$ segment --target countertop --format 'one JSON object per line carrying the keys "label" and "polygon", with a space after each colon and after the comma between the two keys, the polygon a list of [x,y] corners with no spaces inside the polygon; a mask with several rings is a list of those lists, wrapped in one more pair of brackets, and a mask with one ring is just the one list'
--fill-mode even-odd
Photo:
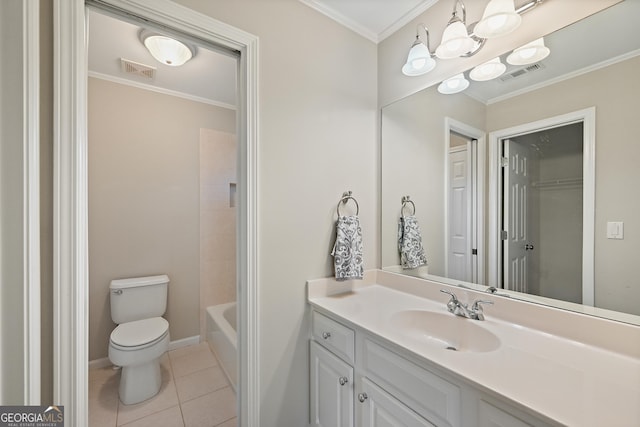
{"label": "countertop", "polygon": [[[571,317],[571,313],[559,313],[550,308],[481,294],[482,299],[494,300],[494,305],[485,309],[485,321],[463,319],[489,331],[499,338],[500,345],[488,352],[451,351],[426,341],[421,342],[395,326],[394,317],[400,312],[410,310],[422,310],[452,315],[445,310],[448,295],[440,294],[439,289],[453,290],[463,302],[477,297],[477,293],[426,280],[374,271],[364,281],[336,282],[331,279],[321,279],[308,282],[308,300],[311,305],[369,333],[380,337],[467,380],[480,388],[495,392],[547,418],[566,425],[580,427],[625,427],[640,426],[640,359],[636,355],[570,337],[565,331],[575,329],[577,338],[585,335],[583,328],[592,328],[595,333],[619,334],[618,340],[638,340],[638,330],[622,324],[617,329],[614,321],[603,325],[593,323],[603,319],[594,319],[587,316]],[[563,322],[564,325],[549,324],[549,328],[531,328],[525,318],[522,323],[512,321],[519,311],[526,316],[539,316],[552,322]]]}

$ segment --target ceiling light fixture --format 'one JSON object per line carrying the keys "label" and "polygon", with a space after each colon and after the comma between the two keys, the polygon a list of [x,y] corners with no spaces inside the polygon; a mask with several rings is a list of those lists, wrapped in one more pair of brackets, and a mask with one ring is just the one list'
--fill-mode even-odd
{"label": "ceiling light fixture", "polygon": [[544,38],[539,38],[516,49],[505,59],[510,65],[526,65],[534,63],[546,58],[550,53],[550,49],[544,45]]}
{"label": "ceiling light fixture", "polygon": [[191,59],[195,54],[195,48],[173,38],[146,30],[140,31],[140,39],[150,53],[157,61],[170,66],[181,66]]}
{"label": "ceiling light fixture", "polygon": [[[436,64],[430,49],[430,43],[429,32],[424,24],[418,24],[416,31],[416,39],[410,49],[406,62],[402,68],[403,75],[412,76],[417,76],[422,75],[432,70]],[[423,28],[426,34],[426,45],[421,41],[419,33],[420,28]]]}
{"label": "ceiling light fixture", "polygon": [[479,81],[486,81],[491,80],[498,77],[503,74],[506,70],[506,65],[501,62],[499,57],[498,57],[477,66],[470,72],[469,76],[472,80]]}
{"label": "ceiling light fixture", "polygon": [[469,81],[465,78],[463,72],[444,81],[438,86],[437,90],[442,94],[453,94],[461,92],[465,90],[469,85]]}
{"label": "ceiling light fixture", "polygon": [[481,20],[476,25],[473,32],[477,36],[483,38],[493,38],[503,36],[512,32],[521,24],[521,16],[515,10],[514,0],[491,0],[486,7]]}

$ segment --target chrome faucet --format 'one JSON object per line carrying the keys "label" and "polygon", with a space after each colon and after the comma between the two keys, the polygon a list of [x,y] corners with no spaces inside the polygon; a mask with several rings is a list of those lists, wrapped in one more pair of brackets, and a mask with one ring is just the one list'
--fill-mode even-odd
{"label": "chrome faucet", "polygon": [[460,302],[455,294],[447,290],[442,289],[441,292],[445,293],[451,296],[450,300],[447,303],[447,310],[457,316],[468,318],[474,320],[485,320],[483,311],[482,304],[493,304],[493,301],[483,300],[477,300],[473,302],[470,308],[465,304]]}

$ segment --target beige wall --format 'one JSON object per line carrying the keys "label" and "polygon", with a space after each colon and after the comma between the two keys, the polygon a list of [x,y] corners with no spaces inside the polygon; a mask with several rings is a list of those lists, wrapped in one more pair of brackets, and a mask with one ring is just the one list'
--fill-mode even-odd
{"label": "beige wall", "polygon": [[234,134],[210,129],[200,129],[200,138],[200,265],[200,336],[203,341],[206,335],[206,307],[236,301],[236,206],[231,204],[233,196],[231,186],[236,184],[236,169],[237,161],[236,138]]}
{"label": "beige wall", "polygon": [[444,214],[445,160],[445,118],[449,117],[477,129],[484,129],[485,115],[485,105],[464,95],[443,95],[431,88],[404,100],[385,107],[382,125],[382,219],[382,266],[386,267],[400,264],[397,246],[397,221],[400,215],[401,201],[403,195],[410,195],[416,206],[416,216],[420,224],[428,265],[428,273],[436,275],[445,276],[445,265],[444,240],[446,235]]}
{"label": "beige wall", "polygon": [[25,265],[23,232],[25,221],[23,215],[24,155],[23,144],[24,138],[23,127],[26,119],[23,113],[24,100],[22,90],[25,72],[22,60],[23,31],[22,26],[22,6],[20,2],[1,2],[0,7],[0,26],[2,33],[0,40],[0,52],[3,58],[12,58],[0,62],[0,155],[0,245],[0,405],[17,405],[24,404],[24,341],[26,337],[23,330],[23,289],[25,277],[23,270]]}
{"label": "beige wall", "polygon": [[[429,29],[431,37],[431,48],[433,52],[440,42],[442,34],[451,15],[453,1],[439,1],[425,12],[381,42],[378,48],[379,105],[384,106],[459,73],[498,56],[518,46],[554,31],[616,3],[622,0],[565,0],[561,1],[548,1],[525,14],[521,25],[518,30],[507,37],[496,38],[488,41],[482,51],[470,58],[444,60],[437,60],[436,69],[422,76],[416,77],[406,77],[399,71],[407,58],[408,51],[415,38],[417,24],[422,23]],[[465,0],[468,23],[477,22],[480,18],[488,0]],[[420,30],[421,39],[425,39],[424,31]]]}
{"label": "beige wall", "polygon": [[303,426],[308,424],[308,358],[309,310],[305,300],[305,280],[332,275],[332,260],[329,254],[334,236],[335,208],[343,191],[352,190],[360,205],[360,216],[363,232],[365,268],[374,268],[378,265],[377,112],[376,45],[354,33],[296,0],[265,1],[261,0],[225,1],[180,0],[179,3],[259,36],[259,113],[260,117],[258,173],[259,195],[258,218],[259,266],[258,277],[260,332],[260,393],[261,427]]}
{"label": "beige wall", "polygon": [[93,360],[107,356],[109,334],[115,325],[111,322],[108,286],[112,279],[161,274],[168,274],[171,279],[166,317],[170,325],[171,340],[199,335],[199,217],[199,164],[200,128],[220,129],[232,133],[235,126],[234,111],[97,79],[89,78],[89,297],[89,359]]}
{"label": "beige wall", "polygon": [[[487,131],[501,129],[594,106],[596,107],[596,168],[595,259],[596,306],[639,315],[640,287],[636,286],[637,281],[636,256],[640,251],[640,236],[634,232],[640,225],[637,214],[640,210],[640,199],[636,195],[634,187],[640,180],[638,161],[640,157],[640,146],[637,142],[637,132],[632,124],[637,122],[637,104],[640,97],[640,87],[637,83],[637,74],[640,67],[640,56],[515,98],[491,105],[487,109]],[[625,225],[625,240],[611,240],[606,238],[606,221],[623,221]],[[620,82],[630,82],[623,87],[619,86]]]}

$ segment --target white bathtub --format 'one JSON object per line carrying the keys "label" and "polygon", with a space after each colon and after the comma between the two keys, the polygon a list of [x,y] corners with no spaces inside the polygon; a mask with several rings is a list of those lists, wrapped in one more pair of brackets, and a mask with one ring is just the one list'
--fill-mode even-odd
{"label": "white bathtub", "polygon": [[236,303],[234,302],[207,307],[207,341],[210,347],[217,357],[221,367],[229,380],[234,390],[236,389],[238,373],[237,339],[237,326]]}

